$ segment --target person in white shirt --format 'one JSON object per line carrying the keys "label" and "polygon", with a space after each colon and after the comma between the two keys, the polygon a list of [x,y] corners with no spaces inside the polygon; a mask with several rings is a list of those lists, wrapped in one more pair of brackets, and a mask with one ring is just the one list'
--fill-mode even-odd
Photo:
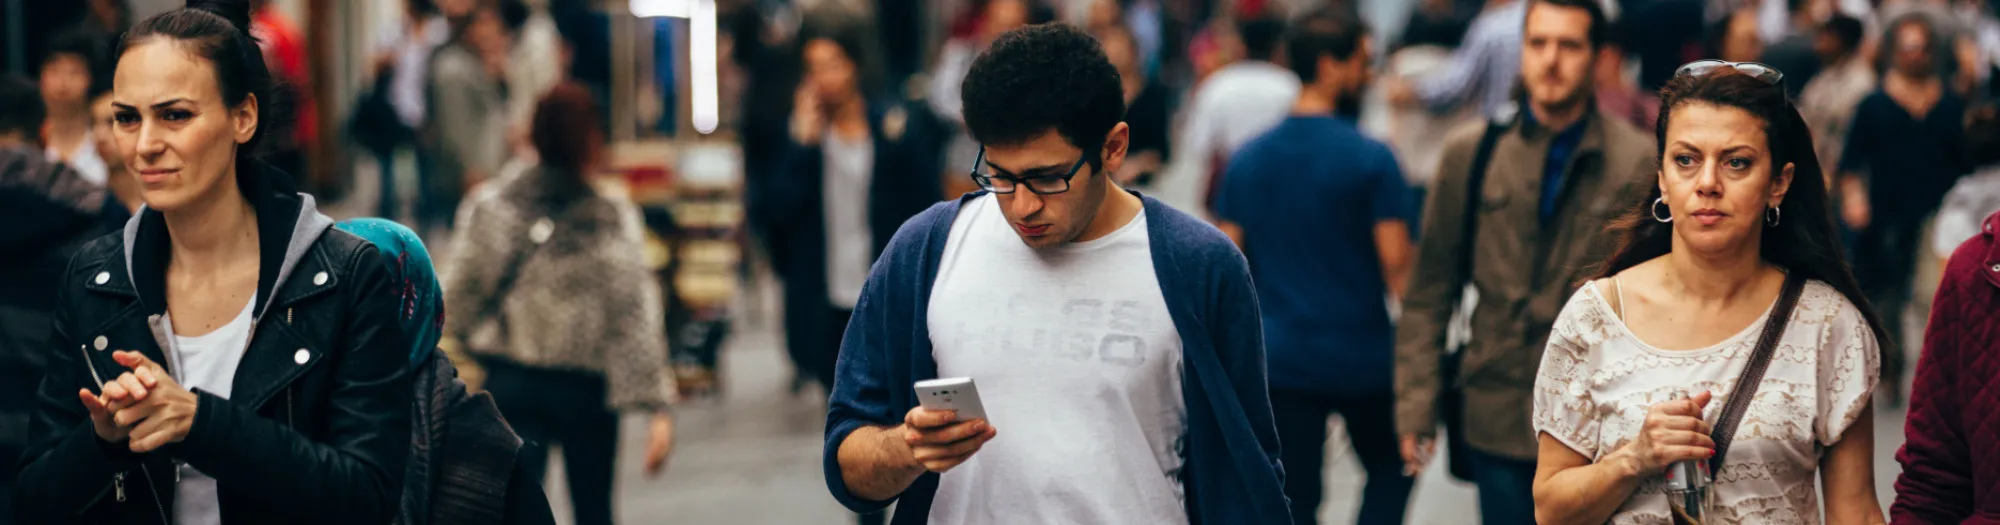
{"label": "person in white shirt", "polygon": [[1576,292],[1556,317],[1535,381],[1532,420],[1540,445],[1534,487],[1536,516],[1541,523],[1666,523],[1680,515],[1663,482],[1671,465],[1689,460],[1712,465],[1712,485],[1698,523],[1819,523],[1868,525],[1885,523],[1875,491],[1872,403],[1884,349],[1893,347],[1848,266],[1832,223],[1830,201],[1806,124],[1783,94],[1782,73],[1765,65],[1706,60],[1686,64],[1666,86],[1658,139],[1662,152],[1656,188],[1611,227],[1622,240],[1591,283]]}
{"label": "person in white shirt", "polygon": [[102,186],[108,183],[108,167],[97,149],[92,133],[89,92],[96,81],[95,73],[100,70],[104,40],[93,33],[76,31],[57,36],[51,46],[51,50],[42,63],[40,73],[41,92],[48,111],[45,141],[47,158],[67,164],[86,180]]}
{"label": "person in white shirt", "polygon": [[1211,213],[1214,190],[1230,156],[1245,143],[1267,131],[1285,118],[1302,88],[1298,76],[1279,64],[1285,26],[1282,20],[1259,18],[1243,22],[1238,29],[1247,57],[1211,73],[1191,95],[1181,115],[1180,131],[1173,145],[1176,154],[1169,173],[1161,183],[1162,198],[1184,209]]}
{"label": "person in white shirt", "polygon": [[[931,207],[902,225],[871,270],[844,337],[829,410],[823,461],[829,489],[848,509],[869,513],[896,504],[896,523],[1002,524],[1023,523],[1153,524],[1290,522],[1265,376],[1261,326],[1247,264],[1225,235],[1200,220],[1120,187],[1110,179],[1126,158],[1130,138],[1119,75],[1095,39],[1070,25],[1043,24],[1007,32],[975,60],[964,82],[965,121],[983,148],[968,176],[985,191]],[[978,382],[985,418],[919,407],[913,385],[935,377],[972,377]]]}

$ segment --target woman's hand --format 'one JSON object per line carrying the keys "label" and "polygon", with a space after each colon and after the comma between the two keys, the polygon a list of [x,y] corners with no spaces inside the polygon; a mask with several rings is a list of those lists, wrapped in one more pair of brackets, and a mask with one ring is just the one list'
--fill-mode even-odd
{"label": "woman's hand", "polygon": [[118,412],[145,400],[152,389],[157,386],[157,377],[151,369],[145,369],[123,374],[100,386],[102,395],[92,395],[88,389],[80,389],[79,394],[80,400],[89,412],[96,435],[105,442],[114,443],[127,440],[132,426],[117,424],[114,415]]}
{"label": "woman's hand", "polygon": [[199,402],[198,397],[178,384],[161,366],[153,362],[142,353],[133,351],[120,351],[113,354],[114,361],[133,370],[121,376],[115,383],[129,389],[128,381],[143,387],[150,383],[150,387],[140,392],[129,405],[110,410],[113,423],[128,434],[130,450],[137,453],[151,452],[168,444],[182,441],[189,433]]}
{"label": "woman's hand", "polygon": [[645,473],[649,478],[656,478],[664,472],[668,460],[671,455],[674,443],[674,429],[672,415],[666,412],[658,412],[653,415],[649,427],[649,438],[644,465]]}
{"label": "woman's hand", "polygon": [[1705,460],[1714,455],[1715,444],[1709,436],[1712,426],[1701,418],[1702,409],[1712,400],[1712,393],[1704,391],[1688,399],[1670,401],[1654,405],[1649,408],[1647,416],[1637,437],[1615,453],[1627,462],[1630,472],[1641,477],[1657,476],[1673,463],[1686,460]]}

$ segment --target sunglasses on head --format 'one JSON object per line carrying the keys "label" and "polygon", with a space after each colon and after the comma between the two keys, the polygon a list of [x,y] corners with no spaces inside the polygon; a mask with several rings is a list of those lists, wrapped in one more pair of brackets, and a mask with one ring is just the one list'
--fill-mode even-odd
{"label": "sunglasses on head", "polygon": [[1690,76],[1699,77],[1707,75],[1716,70],[1725,67],[1729,67],[1747,75],[1771,85],[1776,85],[1783,79],[1784,75],[1781,71],[1771,66],[1753,62],[1735,62],[1711,59],[1707,59],[1688,63],[1676,69],[1676,76]]}

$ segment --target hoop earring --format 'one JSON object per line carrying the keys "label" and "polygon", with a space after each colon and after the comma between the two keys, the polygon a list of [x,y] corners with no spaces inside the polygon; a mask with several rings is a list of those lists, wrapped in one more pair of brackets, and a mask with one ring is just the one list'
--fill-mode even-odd
{"label": "hoop earring", "polygon": [[1658,211],[1663,204],[1663,197],[1661,198],[1656,198],[1650,209],[1652,217],[1658,222],[1663,223],[1668,223],[1672,222],[1671,209],[1663,218]]}
{"label": "hoop earring", "polygon": [[1779,225],[1781,221],[1782,212],[1781,208],[1773,207],[1767,209],[1767,213],[1765,216],[1768,227],[1775,227]]}

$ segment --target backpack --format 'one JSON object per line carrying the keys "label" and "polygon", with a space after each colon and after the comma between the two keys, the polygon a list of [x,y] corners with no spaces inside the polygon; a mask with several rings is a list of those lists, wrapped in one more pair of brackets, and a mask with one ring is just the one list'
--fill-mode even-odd
{"label": "backpack", "polygon": [[437,346],[441,335],[443,315],[441,293],[428,252],[413,231],[392,221],[368,218],[340,222],[335,228],[366,239],[377,247],[398,283],[394,287],[403,306],[400,321],[411,336],[410,360],[413,368],[410,452],[406,461],[402,500],[396,520],[397,525],[551,524],[555,521],[538,479],[527,477],[517,459],[524,449],[522,439],[513,431],[488,393],[469,391],[451,360]]}
{"label": "backpack", "polygon": [[529,479],[518,460],[525,442],[512,430],[487,392],[470,392],[458,375],[456,366],[441,352],[434,352],[416,373],[410,454],[406,464],[401,510],[395,523],[402,525],[514,524],[555,524],[554,517],[537,479]]}

